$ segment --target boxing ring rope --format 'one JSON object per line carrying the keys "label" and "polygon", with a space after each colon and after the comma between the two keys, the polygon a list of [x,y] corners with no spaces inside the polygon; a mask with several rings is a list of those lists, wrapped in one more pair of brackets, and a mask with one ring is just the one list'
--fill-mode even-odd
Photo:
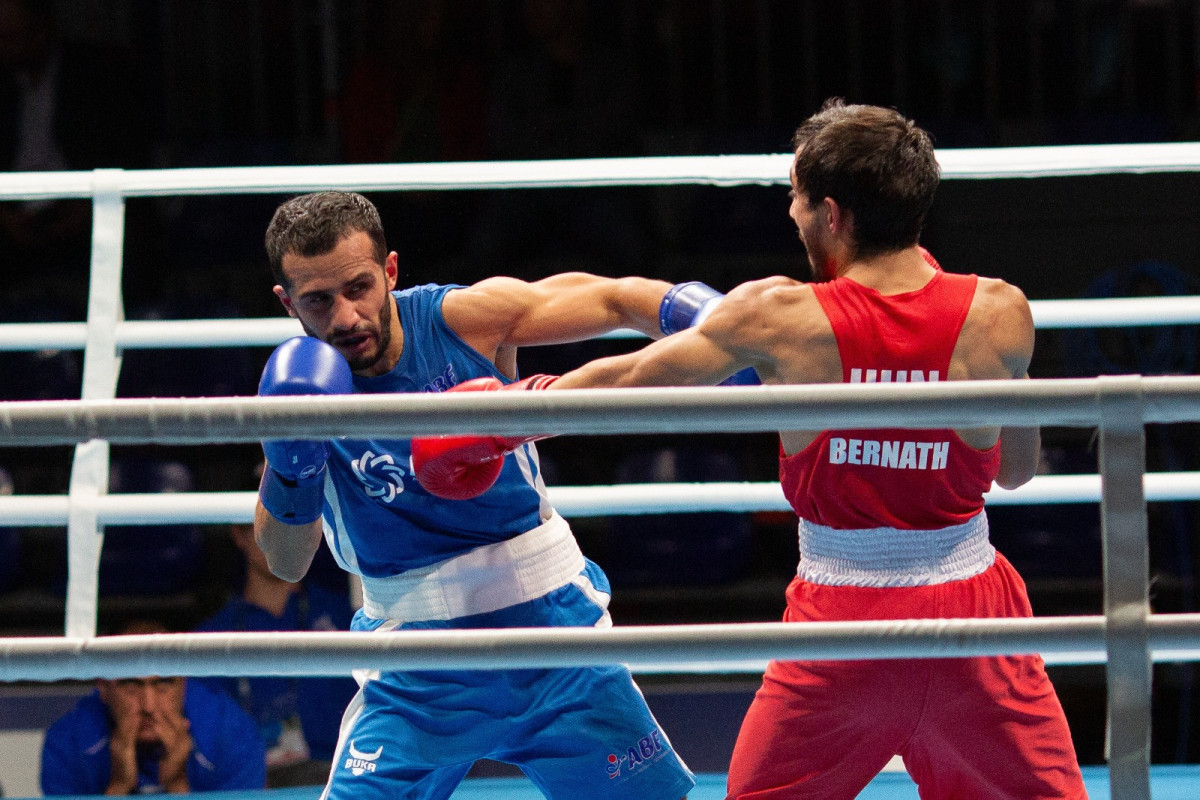
{"label": "boxing ring rope", "polygon": [[[916,417],[936,428],[981,419],[1017,424],[1100,426],[1101,475],[1060,477],[1099,481],[1105,550],[1105,616],[1078,621],[1019,620],[1013,630],[989,630],[990,621],[925,621],[865,633],[864,650],[906,652],[970,653],[972,647],[1020,648],[1025,636],[1047,651],[1108,661],[1109,718],[1122,720],[1113,730],[1111,769],[1114,797],[1148,797],[1149,671],[1150,658],[1196,658],[1196,620],[1180,614],[1167,620],[1149,615],[1145,493],[1162,489],[1170,497],[1192,497],[1195,475],[1144,475],[1144,422],[1195,421],[1198,386],[1150,379],[1110,379],[1088,386],[1055,381],[1026,395],[1007,395],[1013,387],[973,387],[948,410],[941,394],[876,394],[791,396],[786,389],[671,390],[609,398],[539,398],[527,408],[506,406],[507,397],[490,398],[481,409],[468,397],[443,398],[466,403],[405,406],[402,425],[394,409],[341,404],[370,398],[335,398],[322,404],[335,416],[322,415],[288,398],[161,401],[113,401],[122,352],[133,348],[272,345],[298,331],[293,320],[125,322],[120,291],[126,197],[294,192],[331,188],[383,191],[658,185],[786,185],[790,154],[769,155],[553,161],[0,174],[0,200],[91,198],[93,205],[92,271],[86,323],[0,325],[0,350],[84,349],[83,387],[79,401],[0,405],[0,444],[76,444],[66,507],[69,565],[65,638],[0,641],[0,667],[9,678],[47,679],[52,662],[110,669],[134,655],[133,672],[146,675],[149,653],[202,654],[230,665],[251,642],[165,637],[152,643],[129,642],[134,653],[108,652],[115,644],[94,638],[101,527],[139,499],[130,496],[107,498],[110,444],[137,441],[175,442],[252,441],[276,434],[353,435],[351,420],[376,434],[452,432],[456,413],[476,432],[626,433],[633,418],[655,425],[683,419],[689,425],[675,430],[774,430],[780,427],[874,427]],[[943,175],[948,180],[1200,171],[1200,143],[940,150]],[[1187,324],[1200,321],[1195,298],[1143,298],[1133,301],[1043,301],[1033,304],[1038,327]],[[564,640],[565,653],[575,646],[630,662],[644,646],[657,662],[718,655],[669,638],[673,631],[654,629],[627,651]],[[768,636],[764,642],[736,644],[758,655],[799,657],[819,650],[790,650]],[[263,661],[277,672],[280,659],[295,657],[302,668],[311,644],[279,644],[297,652],[275,651]],[[55,504],[64,498],[6,498],[0,513],[29,514],[34,501]],[[479,661],[492,666],[505,645],[473,637],[464,644],[480,647]],[[598,412],[597,399],[607,408],[638,400],[641,411]],[[1056,491],[1035,480],[1028,497]],[[529,647],[541,658],[547,646],[539,641]],[[379,638],[360,645],[375,653]],[[537,432],[522,426],[540,420]]]}
{"label": "boxing ring rope", "polygon": [[[1050,663],[1101,664],[1107,660],[1105,619],[1097,615],[1012,619],[932,619],[859,622],[703,624],[507,630],[413,630],[399,636],[357,632],[258,632],[166,634],[92,638],[30,637],[0,639],[0,680],[71,680],[181,674],[190,676],[293,675],[337,675],[363,668],[378,670],[544,668],[622,663],[639,672],[684,673],[760,670],[769,659],[867,659],[987,656],[1038,652]],[[1192,659],[1200,645],[1200,614],[1155,615],[1145,622],[1154,662]]]}
{"label": "boxing ring rope", "polygon": [[1144,491],[1144,424],[1200,419],[1200,377],[1117,377],[1087,379],[721,388],[636,389],[464,395],[363,395],[319,397],[45,401],[0,404],[0,444],[129,443],[181,443],[255,441],[284,434],[318,437],[367,435],[403,437],[427,433],[670,433],[708,431],[769,431],[784,428],[964,427],[983,424],[1099,427],[1106,611],[1104,617],[1022,620],[892,621],[864,627],[856,624],[707,627],[680,626],[669,639],[664,630],[596,631],[457,632],[430,640],[337,633],[318,649],[307,634],[288,638],[148,637],[112,644],[87,637],[38,641],[18,638],[0,643],[0,663],[9,678],[40,679],[104,668],[148,674],[291,669],[323,671],[362,661],[370,650],[370,664],[388,668],[457,664],[463,666],[543,666],[625,660],[633,664],[708,661],[718,665],[751,657],[835,658],[991,655],[1028,649],[1090,660],[1104,646],[1109,687],[1109,718],[1122,723],[1112,727],[1110,769],[1115,796],[1149,796],[1149,713],[1152,658],[1200,658],[1200,615],[1150,615],[1146,510]]}
{"label": "boxing ring rope", "polygon": [[[469,162],[147,170],[110,170],[0,174],[0,199],[21,200],[96,197],[98,184],[112,180],[102,173],[121,175],[112,185],[127,197],[297,192],[341,187],[363,191],[509,189],[700,184],[727,187],[746,185],[787,185],[792,155],[782,153],[761,155],[688,156],[489,162]],[[936,152],[945,179],[1037,178],[1124,173],[1184,172],[1200,170],[1200,142],[1176,143],[944,149]]]}
{"label": "boxing ring rope", "polygon": [[[120,350],[257,346],[272,347],[302,332],[298,322],[289,318],[264,318],[258,319],[184,320],[142,320],[118,321],[113,342]],[[1166,296],[1158,297],[1081,299],[1077,300],[1030,300],[1035,327],[1040,330],[1128,326],[1164,326],[1200,323],[1200,296]],[[0,323],[0,351],[82,350],[87,342],[87,323],[54,322],[50,323]],[[616,331],[601,338],[646,338],[638,331]]]}
{"label": "boxing ring rope", "polygon": [[[734,513],[792,511],[778,482],[657,483],[604,486],[555,486],[548,489],[552,505],[566,518],[705,512],[729,512]],[[103,525],[242,524],[252,522],[257,492],[135,493],[110,494],[96,498],[98,522]],[[1042,475],[1016,490],[993,489],[984,496],[988,506],[1094,503],[1101,499],[1100,475]],[[68,523],[69,501],[67,495],[0,495],[0,526],[57,527]],[[1200,472],[1146,473],[1143,489],[1148,502],[1200,500]]]}

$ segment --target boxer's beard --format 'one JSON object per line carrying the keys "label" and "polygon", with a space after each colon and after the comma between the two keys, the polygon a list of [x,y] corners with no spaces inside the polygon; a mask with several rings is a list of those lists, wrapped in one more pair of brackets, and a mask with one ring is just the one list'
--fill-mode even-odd
{"label": "boxer's beard", "polygon": [[[346,358],[352,372],[363,372],[368,370],[386,356],[391,343],[391,323],[393,315],[393,299],[389,291],[381,309],[378,320],[378,344],[374,352],[353,358]],[[303,319],[299,319],[301,326],[307,335],[325,342],[336,348],[331,339],[336,338],[332,335],[325,336],[311,327]]]}
{"label": "boxer's beard", "polygon": [[[385,357],[389,349],[391,340],[391,326],[394,302],[392,296],[389,292],[385,297],[385,301],[380,314],[379,323],[380,328],[379,333],[379,344],[375,359],[372,363],[376,363],[381,359]],[[352,364],[352,371],[355,367]]]}
{"label": "boxer's beard", "polygon": [[378,344],[374,354],[366,354],[348,361],[353,372],[360,372],[368,370],[378,364],[380,360],[386,357],[391,341],[391,325],[393,313],[393,298],[389,292],[385,298],[378,320]]}

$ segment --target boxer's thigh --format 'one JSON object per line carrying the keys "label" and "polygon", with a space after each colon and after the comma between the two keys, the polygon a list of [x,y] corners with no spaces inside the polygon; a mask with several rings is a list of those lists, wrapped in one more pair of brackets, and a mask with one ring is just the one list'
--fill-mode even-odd
{"label": "boxer's thigh", "polygon": [[[909,772],[919,784],[923,799],[983,796],[1001,798],[1055,798],[1084,796],[1084,789],[1068,725],[1060,703],[1041,658],[1032,654],[1000,657],[943,659],[932,662],[939,691],[931,697],[923,721],[904,756]],[[947,617],[1029,617],[1031,612],[1023,581],[1004,557],[999,555],[990,569],[967,580],[948,583],[939,587],[941,613]]]}
{"label": "boxer's thigh", "polygon": [[673,747],[665,731],[658,724],[628,671],[623,666],[550,670],[538,677],[536,684],[520,689],[529,695],[528,712],[515,723],[496,757],[519,765],[550,800],[572,800],[583,797],[599,800],[678,800],[694,786],[694,778]]}
{"label": "boxer's thigh", "polygon": [[397,798],[432,800],[449,797],[475,761],[491,750],[500,733],[494,716],[478,710],[478,706],[496,693],[486,673],[465,674],[458,681],[452,672],[431,673],[383,674],[366,681],[345,712],[329,781],[322,800],[393,800]]}
{"label": "boxer's thigh", "polygon": [[729,769],[728,786],[729,798],[854,798],[898,751],[913,729],[928,688],[924,676],[902,661],[853,662],[772,662],[741,727]]}
{"label": "boxer's thigh", "polygon": [[1026,800],[1084,797],[1085,792],[1066,718],[1039,656],[1013,656],[988,658],[946,659],[936,665],[938,692],[931,700],[924,720],[903,755],[908,770],[920,788],[922,798],[990,797]]}

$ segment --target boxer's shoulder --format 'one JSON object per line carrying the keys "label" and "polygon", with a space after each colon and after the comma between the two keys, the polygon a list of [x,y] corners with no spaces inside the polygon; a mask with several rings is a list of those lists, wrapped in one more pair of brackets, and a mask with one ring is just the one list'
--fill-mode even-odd
{"label": "boxer's shoulder", "polygon": [[971,304],[966,325],[978,324],[988,326],[1007,323],[1019,324],[1024,323],[1032,324],[1032,313],[1024,292],[1018,287],[1001,279],[980,277]]}

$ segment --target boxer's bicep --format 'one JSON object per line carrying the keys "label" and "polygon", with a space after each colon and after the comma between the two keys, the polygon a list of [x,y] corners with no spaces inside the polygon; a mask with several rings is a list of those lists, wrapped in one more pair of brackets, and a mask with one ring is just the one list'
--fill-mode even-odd
{"label": "boxer's bicep", "polygon": [[506,343],[516,345],[559,343],[587,339],[621,328],[637,330],[653,338],[660,336],[658,315],[660,304],[670,285],[663,281],[636,277],[606,278],[579,273],[567,273],[528,284],[523,310],[510,329]]}
{"label": "boxer's bicep", "polygon": [[465,289],[448,294],[443,304],[444,317],[452,329],[471,344],[479,343],[485,351],[499,347],[562,343],[591,338],[618,328],[632,328],[656,337],[658,305],[670,284],[660,281],[633,277],[614,279],[579,273],[563,273],[533,283],[510,278],[491,278]]}

